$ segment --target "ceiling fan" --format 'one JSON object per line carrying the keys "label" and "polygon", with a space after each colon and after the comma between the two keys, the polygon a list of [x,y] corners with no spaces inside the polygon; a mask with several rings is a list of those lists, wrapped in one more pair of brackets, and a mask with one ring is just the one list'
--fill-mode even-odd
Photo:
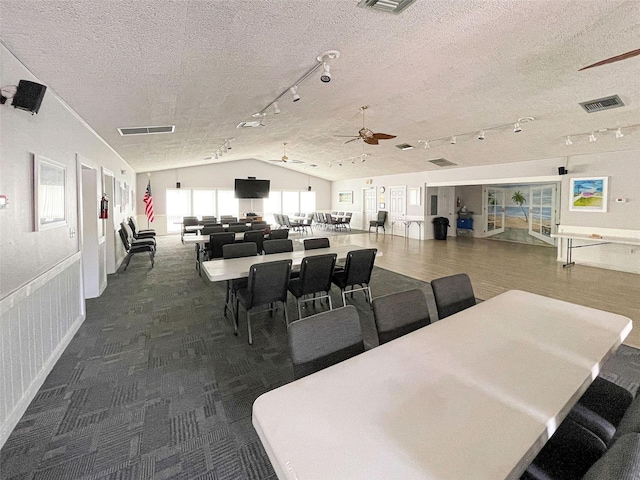
{"label": "ceiling fan", "polygon": [[286,155],[286,147],[287,143],[285,141],[283,144],[284,149],[283,151],[283,155],[280,159],[268,160],[271,162],[286,163],[293,164],[297,164],[304,163],[303,161],[291,159]]}
{"label": "ceiling fan", "polygon": [[351,136],[337,135],[340,137],[352,137],[352,139],[345,142],[345,144],[358,140],[362,140],[366,143],[372,145],[379,145],[379,140],[390,139],[394,138],[397,136],[383,133],[375,133],[369,129],[365,127],[365,112],[368,106],[363,106],[359,108],[362,112],[363,120],[363,128],[359,130],[358,135],[356,136]]}
{"label": "ceiling fan", "polygon": [[585,70],[591,68],[603,65],[612,63],[634,57],[640,55],[640,49],[636,49],[604,60],[598,62],[584,67],[578,70],[579,71]]}

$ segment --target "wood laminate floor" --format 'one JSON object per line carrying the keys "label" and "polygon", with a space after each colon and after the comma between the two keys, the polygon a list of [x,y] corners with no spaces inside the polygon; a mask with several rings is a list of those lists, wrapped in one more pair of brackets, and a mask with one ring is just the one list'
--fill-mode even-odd
{"label": "wood laminate floor", "polygon": [[[470,276],[476,296],[485,300],[511,289],[518,289],[627,316],[633,320],[635,326],[640,324],[640,275],[580,265],[563,268],[562,263],[556,261],[556,248],[506,242],[485,239],[449,237],[446,241],[408,239],[398,236],[370,233],[356,233],[332,237],[332,243],[353,243],[364,247],[377,247],[384,255],[376,259],[377,266],[418,279],[428,281],[444,276],[464,272]],[[627,337],[624,343],[640,349],[640,326]],[[317,231],[314,236],[321,236],[325,232]]]}

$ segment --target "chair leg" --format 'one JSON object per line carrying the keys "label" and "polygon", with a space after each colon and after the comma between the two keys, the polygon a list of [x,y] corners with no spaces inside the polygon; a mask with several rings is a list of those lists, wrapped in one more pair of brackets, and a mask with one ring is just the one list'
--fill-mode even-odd
{"label": "chair leg", "polygon": [[250,312],[251,311],[247,310],[247,316],[248,334],[248,342],[251,346],[252,344],[252,335],[250,317]]}
{"label": "chair leg", "polygon": [[287,326],[289,325],[289,321],[287,308],[286,305],[286,301],[283,301],[283,306],[285,322],[285,326]]}
{"label": "chair leg", "polygon": [[125,272],[127,268],[131,259],[132,255],[131,253],[128,253],[125,259],[125,266],[124,270]]}
{"label": "chair leg", "polygon": [[346,299],[345,290],[343,289],[341,289],[342,300],[343,302],[343,307],[346,306]]}
{"label": "chair leg", "polygon": [[236,297],[236,304],[235,309],[234,316],[234,335],[238,336],[239,314],[239,301]]}
{"label": "chair leg", "polygon": [[152,269],[154,266],[155,260],[155,256],[153,252],[149,252],[151,263]]}
{"label": "chair leg", "polygon": [[301,298],[303,297],[301,297],[297,299],[297,307],[299,316],[298,319],[300,319],[302,318],[301,307]]}
{"label": "chair leg", "polygon": [[[368,284],[365,291],[365,296],[367,301],[371,306],[372,304],[372,296],[371,292],[370,287]],[[367,294],[368,291],[368,296]]]}
{"label": "chair leg", "polygon": [[329,310],[332,310],[332,301],[330,296],[330,292],[328,291],[327,293],[328,297],[327,295],[329,306]]}

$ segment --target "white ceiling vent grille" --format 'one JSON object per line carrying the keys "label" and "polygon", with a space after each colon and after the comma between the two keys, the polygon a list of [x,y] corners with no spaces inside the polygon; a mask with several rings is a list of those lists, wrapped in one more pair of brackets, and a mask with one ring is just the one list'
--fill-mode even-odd
{"label": "white ceiling vent grille", "polygon": [[625,105],[617,94],[612,96],[603,98],[591,101],[585,102],[580,102],[580,105],[589,113],[596,112],[613,108],[617,108]]}
{"label": "white ceiling vent grille", "polygon": [[384,12],[388,13],[399,14],[413,4],[417,0],[361,0],[356,6],[363,8],[367,8]]}
{"label": "white ceiling vent grille", "polygon": [[405,143],[400,144],[394,145],[398,148],[402,150],[410,150],[414,148],[412,145]]}
{"label": "white ceiling vent grille", "polygon": [[175,125],[168,126],[157,126],[135,127],[122,127],[117,129],[121,136],[142,135],[156,134],[169,133],[174,133],[175,129]]}
{"label": "white ceiling vent grille", "polygon": [[438,158],[440,159],[429,160],[429,162],[440,167],[444,167],[458,165],[456,164],[443,158]]}

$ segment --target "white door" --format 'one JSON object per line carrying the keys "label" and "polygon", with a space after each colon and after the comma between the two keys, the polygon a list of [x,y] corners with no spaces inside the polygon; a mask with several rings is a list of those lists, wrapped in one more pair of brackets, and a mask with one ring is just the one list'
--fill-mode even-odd
{"label": "white door", "polygon": [[388,191],[389,197],[388,208],[390,219],[394,220],[395,219],[403,218],[406,212],[406,186],[391,186]]}
{"label": "white door", "polygon": [[557,184],[546,185],[531,187],[530,191],[529,222],[529,234],[549,244],[555,245],[555,239],[550,237],[555,231]]}
{"label": "white door", "polygon": [[362,203],[363,207],[362,224],[362,229],[367,230],[369,226],[369,221],[377,219],[376,197],[376,193],[375,188],[371,187],[363,189],[363,199]]}
{"label": "white door", "polygon": [[504,232],[505,228],[505,190],[501,188],[489,187],[485,187],[483,190],[483,210],[485,222],[485,236],[489,236]]}
{"label": "white door", "polygon": [[440,217],[446,217],[449,221],[450,227],[447,232],[447,236],[455,236],[455,227],[456,223],[455,214],[455,187],[438,187],[437,214]]}

